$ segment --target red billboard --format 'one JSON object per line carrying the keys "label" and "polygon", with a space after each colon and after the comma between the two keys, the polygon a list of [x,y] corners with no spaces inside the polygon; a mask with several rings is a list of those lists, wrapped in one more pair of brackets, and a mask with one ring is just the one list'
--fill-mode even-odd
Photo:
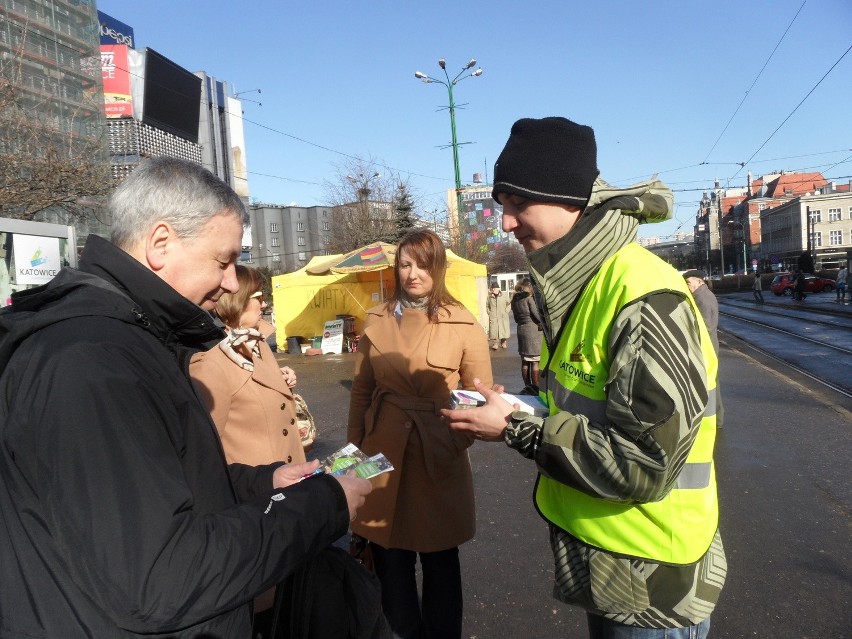
{"label": "red billboard", "polygon": [[130,75],[128,64],[128,45],[100,45],[105,108],[106,118],[129,118],[133,116]]}

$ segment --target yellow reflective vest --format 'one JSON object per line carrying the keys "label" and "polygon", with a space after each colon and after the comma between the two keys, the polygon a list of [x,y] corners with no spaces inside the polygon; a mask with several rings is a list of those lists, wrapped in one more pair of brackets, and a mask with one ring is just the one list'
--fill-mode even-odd
{"label": "yellow reflective vest", "polygon": [[613,553],[662,563],[689,564],[698,561],[709,548],[718,525],[718,507],[713,455],[716,427],[715,421],[717,361],[707,330],[683,278],[673,269],[637,244],[628,244],[608,259],[583,291],[563,330],[551,358],[546,343],[542,346],[542,362],[546,362],[547,386],[541,397],[549,406],[551,415],[561,411],[582,414],[599,423],[606,423],[606,383],[609,372],[608,342],[610,327],[622,308],[652,292],[675,291],[688,299],[697,318],[709,392],[708,404],[695,441],[673,489],[661,501],[638,504],[617,503],[592,496],[542,475],[538,479],[535,494],[536,507],[544,518],[587,544]]}

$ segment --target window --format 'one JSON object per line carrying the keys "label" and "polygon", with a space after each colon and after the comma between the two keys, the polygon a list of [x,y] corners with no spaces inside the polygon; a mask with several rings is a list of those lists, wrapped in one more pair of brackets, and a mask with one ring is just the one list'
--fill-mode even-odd
{"label": "window", "polygon": [[280,262],[281,260],[280,255],[278,254],[274,254],[272,257],[272,261],[275,262]]}
{"label": "window", "polygon": [[849,209],[849,219],[852,220],[852,206],[850,206]]}
{"label": "window", "polygon": [[[323,231],[328,231],[330,230],[330,226],[328,221],[323,221]],[[852,216],[852,208],[850,208],[850,213]]]}
{"label": "window", "polygon": [[271,239],[271,246],[274,247],[278,247],[280,246],[280,242],[279,238],[275,237],[274,237],[272,238]]}
{"label": "window", "polygon": [[821,211],[819,210],[811,210],[810,212],[811,222],[816,223],[821,222]]}
{"label": "window", "polygon": [[297,231],[302,232],[304,231],[304,223],[300,221],[300,222],[297,223]]}
{"label": "window", "polygon": [[305,246],[306,244],[304,236],[298,236],[297,241],[298,246]]}
{"label": "window", "polygon": [[298,259],[301,261],[306,261],[307,257],[305,252],[299,252],[298,255]]}
{"label": "window", "polygon": [[813,235],[813,244],[814,248],[822,247],[822,233],[820,232],[814,232]]}
{"label": "window", "polygon": [[277,223],[270,223],[270,232],[275,233],[276,233],[279,231]]}
{"label": "window", "polygon": [[832,230],[828,233],[830,234],[829,240],[829,244],[833,246],[837,245],[841,245],[843,242],[842,237],[843,233],[842,230]]}
{"label": "window", "polygon": [[830,208],[828,211],[828,222],[837,221],[841,220],[841,208]]}

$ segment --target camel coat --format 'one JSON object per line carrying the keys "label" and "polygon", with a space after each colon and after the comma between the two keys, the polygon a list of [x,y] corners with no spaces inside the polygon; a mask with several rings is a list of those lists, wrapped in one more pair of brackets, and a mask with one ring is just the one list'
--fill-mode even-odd
{"label": "camel coat", "polygon": [[424,311],[405,308],[399,321],[387,304],[369,310],[357,355],[348,426],[348,439],[368,454],[384,453],[396,469],[373,479],[374,488],[351,526],[354,532],[384,547],[429,552],[452,548],[472,538],[475,531],[475,512],[472,476],[467,449],[473,441],[467,436],[453,431],[440,421],[439,409],[448,406],[450,390],[460,387],[472,390],[474,376],[489,386],[493,383],[487,336],[472,314],[463,307],[454,305],[441,310],[437,323],[430,323]]}
{"label": "camel coat", "polygon": [[206,352],[194,355],[190,364],[190,373],[198,395],[210,412],[221,439],[227,462],[251,465],[263,465],[278,461],[293,463],[305,462],[305,457],[296,422],[296,413],[292,392],[285,383],[278,364],[270,348],[264,341],[259,341],[260,358],[253,358],[254,371],[245,370],[232,361],[216,346]]}

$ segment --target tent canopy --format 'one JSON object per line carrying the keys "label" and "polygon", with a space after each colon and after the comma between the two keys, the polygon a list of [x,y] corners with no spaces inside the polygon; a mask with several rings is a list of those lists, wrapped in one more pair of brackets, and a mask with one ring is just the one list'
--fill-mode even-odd
{"label": "tent canopy", "polygon": [[[379,304],[393,293],[395,287],[392,263],[372,270],[359,269],[349,272],[333,272],[337,270],[348,270],[340,263],[350,258],[351,254],[313,257],[307,266],[294,272],[273,277],[272,284],[277,344],[285,344],[288,337],[295,336],[306,338],[321,335],[325,321],[334,320],[339,315],[347,315],[356,317],[355,331],[361,333],[367,309]],[[486,267],[464,259],[447,250],[448,266],[446,276],[447,290],[475,315],[481,323],[484,316],[483,307],[486,290]],[[384,245],[395,250],[394,245]]]}

